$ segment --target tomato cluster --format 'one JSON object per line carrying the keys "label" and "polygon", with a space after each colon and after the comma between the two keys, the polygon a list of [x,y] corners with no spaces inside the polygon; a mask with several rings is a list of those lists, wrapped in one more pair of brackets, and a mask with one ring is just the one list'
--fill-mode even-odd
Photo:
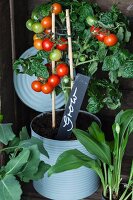
{"label": "tomato cluster", "polygon": [[[47,80],[45,80],[41,78],[32,82],[31,86],[34,91],[38,92],[42,92],[46,94],[48,94],[52,92],[54,88],[60,84],[61,80],[63,77],[68,75],[69,73],[69,68],[67,64],[60,61],[62,57],[62,53],[68,49],[68,42],[66,38],[62,37],[61,37],[57,39],[56,40],[52,38],[52,18],[49,12],[49,15],[44,17],[40,21],[34,22],[34,20],[30,19],[26,22],[26,25],[28,29],[34,32],[33,40],[34,42],[34,47],[38,50],[42,50],[48,52],[49,52],[49,57],[50,61],[55,61],[57,62],[56,71],[53,75],[52,73]],[[57,3],[53,3],[51,7],[51,12],[56,14],[57,15],[62,12],[62,8],[61,4]],[[44,66],[48,67],[48,71],[52,72],[51,67],[51,63],[48,63]]]}
{"label": "tomato cluster", "polygon": [[112,33],[109,33],[111,32],[107,30],[103,30],[103,29],[99,27],[95,27],[93,24],[90,28],[90,32],[92,33],[95,38],[102,42],[105,42],[103,43],[107,46],[114,46],[118,41],[118,39],[116,35]]}
{"label": "tomato cluster", "polygon": [[[58,65],[57,63],[56,70],[56,74],[52,74],[47,80],[41,79],[36,80],[32,82],[31,86],[34,91],[38,92],[42,92],[46,94],[48,94],[52,92],[54,88],[60,84],[61,80],[61,78],[62,78],[68,75],[69,73],[69,68],[67,64],[65,63],[59,63]],[[51,68],[51,64],[49,63],[48,63],[44,66],[48,66],[46,67]]]}

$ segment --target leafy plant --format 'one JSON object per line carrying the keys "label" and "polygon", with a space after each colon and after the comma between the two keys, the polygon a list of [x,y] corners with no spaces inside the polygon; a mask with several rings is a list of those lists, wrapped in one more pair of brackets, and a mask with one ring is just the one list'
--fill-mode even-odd
{"label": "leafy plant", "polygon": [[34,137],[29,137],[26,127],[23,127],[21,131],[20,132],[19,137],[16,137],[12,130],[11,125],[12,124],[0,124],[0,142],[4,145],[3,149],[1,144],[0,154],[5,153],[6,153],[8,157],[7,162],[5,165],[1,166],[0,171],[0,183],[1,199],[20,200],[21,198],[22,191],[21,186],[19,182],[19,180],[26,182],[28,182],[31,180],[37,180],[43,177],[45,172],[49,169],[49,165],[40,160],[40,153],[43,154],[48,157],[48,155],[46,151],[43,146],[43,143],[38,139]]}
{"label": "leafy plant", "polygon": [[[69,0],[62,2],[61,0],[56,1],[60,3],[63,8],[61,13],[56,16],[57,30],[59,29],[66,30],[66,17],[65,10],[67,7],[70,11],[70,15],[72,34],[71,36],[72,40],[73,56],[74,62],[74,68],[79,72],[91,77],[91,81],[88,90],[88,102],[87,109],[89,112],[96,113],[106,106],[108,108],[114,110],[121,106],[121,100],[122,94],[119,90],[119,78],[133,78],[133,55],[127,50],[125,50],[125,44],[130,41],[131,33],[128,28],[129,24],[128,19],[121,12],[114,4],[109,11],[104,12],[100,9],[98,5],[94,3],[90,3],[86,0],[82,1],[78,0]],[[45,57],[49,63],[52,49],[50,52],[46,52],[43,50],[39,50],[36,56],[29,58],[25,59],[20,59],[14,63],[14,70],[18,73],[26,73],[30,75],[34,74],[38,77],[41,77],[47,80],[50,75],[47,70],[46,66],[44,67],[42,63]],[[52,3],[57,2],[54,0],[52,0],[50,3],[42,4],[37,7],[33,10],[31,15],[31,19],[33,23],[40,23],[43,18],[51,14],[51,7]],[[113,39],[115,36],[116,42],[112,41],[111,45],[104,42],[100,35],[102,32],[102,37],[113,35]],[[43,32],[36,35],[42,40],[50,37]],[[98,76],[99,72],[103,74],[102,87],[99,83]],[[104,89],[105,93],[102,98],[97,94],[98,88],[102,92]],[[67,85],[64,94],[66,94],[66,91],[71,87]],[[60,38],[60,36],[56,37],[55,44]],[[62,55],[66,58],[66,54],[62,51]],[[18,67],[18,64],[21,64],[22,68]],[[107,76],[106,80],[103,79]],[[61,89],[64,91],[64,88]],[[40,55],[38,58],[38,54]],[[58,66],[58,60],[57,63]]]}
{"label": "leafy plant", "polygon": [[[73,129],[73,133],[74,133],[76,137],[89,153],[97,157],[93,159],[87,155],[83,154],[83,153],[76,149],[67,151],[61,154],[57,160],[55,165],[51,167],[48,171],[49,176],[55,173],[63,172],[64,171],[78,168],[84,166],[93,169],[98,175],[100,177],[103,188],[103,195],[111,200],[117,199],[122,200],[127,200],[129,196],[133,195],[132,186],[133,188],[133,162],[132,162],[130,175],[125,191],[120,195],[120,185],[122,181],[121,172],[122,161],[128,140],[131,133],[133,133],[133,108],[125,111],[121,111],[116,117],[112,129],[114,137],[114,141],[109,143],[105,139],[105,135],[97,123],[93,122],[91,126],[89,127],[87,132],[77,129]],[[129,193],[127,192],[129,189]]]}

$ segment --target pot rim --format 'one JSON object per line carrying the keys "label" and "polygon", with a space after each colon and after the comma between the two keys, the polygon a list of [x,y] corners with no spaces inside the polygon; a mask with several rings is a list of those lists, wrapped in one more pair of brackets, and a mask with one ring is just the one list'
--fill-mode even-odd
{"label": "pot rim", "polygon": [[[51,114],[51,111],[47,111],[49,112],[43,112],[33,118],[30,124],[30,128],[34,134],[38,136],[42,139],[44,139],[49,142],[53,143],[53,147],[56,140],[56,143],[62,143],[62,145],[67,142],[71,144],[70,145],[73,143],[74,144],[75,142],[75,146],[77,144],[78,146],[79,141],[77,139],[71,140],[62,140],[50,139],[42,136],[35,132],[32,128],[32,124],[35,119],[43,115],[47,114]],[[101,127],[101,122],[99,118],[95,115],[86,111],[82,110],[79,110],[80,113],[83,113],[88,115],[94,118],[98,121],[98,122]],[[64,111],[66,109],[57,109],[56,112],[60,111]]]}

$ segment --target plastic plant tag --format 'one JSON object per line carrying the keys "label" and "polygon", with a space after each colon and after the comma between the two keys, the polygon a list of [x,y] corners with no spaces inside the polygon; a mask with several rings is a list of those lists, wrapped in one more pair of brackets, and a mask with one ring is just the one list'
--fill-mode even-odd
{"label": "plastic plant tag", "polygon": [[70,96],[70,97],[66,106],[64,114],[59,128],[58,133],[56,138],[60,140],[64,140],[69,138],[75,123],[78,116],[79,111],[81,106],[87,89],[90,79],[90,77],[81,74],[77,74]]}

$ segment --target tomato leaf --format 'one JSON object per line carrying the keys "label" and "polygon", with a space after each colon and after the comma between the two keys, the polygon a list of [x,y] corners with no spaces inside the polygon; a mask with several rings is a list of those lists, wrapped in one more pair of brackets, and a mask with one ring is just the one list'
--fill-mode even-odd
{"label": "tomato leaf", "polygon": [[6,145],[8,144],[8,142],[14,139],[15,135],[12,130],[11,126],[13,125],[9,123],[10,124],[0,124],[0,142],[1,142]]}

